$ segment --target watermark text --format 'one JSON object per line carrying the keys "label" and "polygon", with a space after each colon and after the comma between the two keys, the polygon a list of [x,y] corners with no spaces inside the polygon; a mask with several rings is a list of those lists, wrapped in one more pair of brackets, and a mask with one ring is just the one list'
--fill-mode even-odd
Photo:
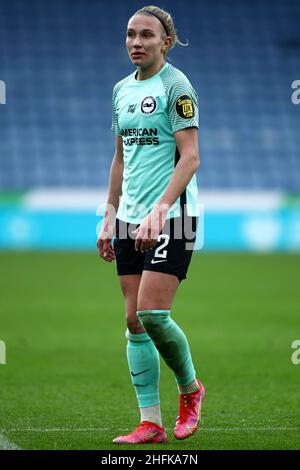
{"label": "watermark text", "polygon": [[5,365],[6,363],[6,346],[4,341],[0,340],[0,365]]}
{"label": "watermark text", "polygon": [[294,80],[292,83],[291,88],[295,90],[292,94],[291,96],[291,100],[294,105],[299,105],[300,103],[300,80]]}
{"label": "watermark text", "polygon": [[[163,245],[156,248],[161,251],[167,245],[170,238],[177,240],[184,240],[186,250],[193,250],[197,234],[197,249],[202,249],[204,245],[204,204],[199,204],[197,212],[197,216],[189,216],[187,206],[179,207],[176,216],[166,219],[163,225],[160,235],[155,236],[158,242],[163,242]],[[135,218],[136,214],[142,214],[140,223],[125,222],[120,220],[116,222],[117,214],[115,207],[111,204],[107,204],[104,214],[103,220],[97,224],[96,233],[98,238],[101,231],[101,238],[111,238],[116,237],[122,240],[130,239],[134,240],[136,237],[136,230],[143,221],[145,223],[149,234],[153,228],[157,227],[157,221],[159,216],[154,214],[153,218],[149,217],[154,212],[154,208],[150,214],[145,206],[137,204],[134,209],[125,213],[125,219]],[[103,215],[102,209],[99,205],[96,215]]]}
{"label": "watermark text", "polygon": [[0,80],[0,106],[2,103],[2,105],[6,104],[6,85],[4,81],[2,80]]}
{"label": "watermark text", "polygon": [[300,363],[300,340],[294,340],[291,346],[293,350],[294,348],[295,350],[291,356],[291,360],[294,365],[299,365]]}

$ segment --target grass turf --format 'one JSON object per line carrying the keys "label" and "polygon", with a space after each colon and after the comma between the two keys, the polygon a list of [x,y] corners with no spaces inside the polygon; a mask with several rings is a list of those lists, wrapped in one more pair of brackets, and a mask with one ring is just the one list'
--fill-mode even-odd
{"label": "grass turf", "polygon": [[177,393],[172,372],[162,362],[161,375],[161,403],[164,423],[168,431],[168,445],[134,446],[112,445],[113,437],[132,431],[139,421],[136,399],[130,380],[125,353],[126,342],[125,337],[124,305],[114,265],[107,264],[91,253],[1,253],[0,258],[1,291],[0,302],[0,340],[6,341],[7,365],[0,365],[0,434],[23,449],[167,449],[171,450],[212,449],[300,449],[299,367],[291,363],[292,341],[300,338],[299,318],[300,292],[300,256],[293,254],[260,255],[244,254],[194,254],[188,278],[179,288],[172,310],[173,317],[184,330],[188,338],[197,370],[207,389],[201,430],[187,441],[176,441],[171,432],[177,413]]}

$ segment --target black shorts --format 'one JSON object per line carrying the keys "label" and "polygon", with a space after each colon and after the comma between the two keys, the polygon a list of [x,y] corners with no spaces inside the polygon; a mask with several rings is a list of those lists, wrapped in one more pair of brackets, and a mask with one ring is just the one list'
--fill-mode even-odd
{"label": "black shorts", "polygon": [[132,224],[116,219],[116,236],[113,241],[118,275],[136,274],[140,274],[145,270],[159,272],[176,275],[180,281],[186,278],[187,271],[190,263],[194,248],[198,221],[198,217],[185,216],[168,219],[161,233],[155,246],[150,250],[143,253],[135,250],[135,240],[132,231],[137,228],[140,224]]}

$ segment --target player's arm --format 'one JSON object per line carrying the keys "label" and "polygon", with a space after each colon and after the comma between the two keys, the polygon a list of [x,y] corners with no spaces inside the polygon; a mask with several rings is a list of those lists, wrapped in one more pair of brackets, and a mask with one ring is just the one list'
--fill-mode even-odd
{"label": "player's arm", "polygon": [[123,172],[124,168],[123,153],[123,146],[122,137],[117,135],[116,138],[116,144],[115,151],[110,171],[108,196],[102,227],[98,238],[97,245],[100,256],[107,261],[110,262],[115,259],[114,251],[112,245],[112,241],[116,215],[119,206],[119,202],[122,191]]}
{"label": "player's arm", "polygon": [[141,252],[146,251],[154,246],[161,229],[163,228],[169,208],[174,204],[177,199],[184,191],[200,164],[198,145],[198,128],[192,127],[175,132],[174,136],[180,157],[173,174],[164,193],[151,212],[136,231],[136,235],[135,248]]}
{"label": "player's arm", "polygon": [[176,144],[180,157],[173,174],[165,191],[159,201],[159,206],[164,207],[167,211],[175,202],[179,196],[183,193],[200,164],[198,145],[198,129],[193,127],[178,131],[174,133]]}
{"label": "player's arm", "polygon": [[112,163],[110,171],[109,188],[108,195],[107,206],[113,206],[115,209],[115,213],[117,212],[119,204],[120,197],[122,192],[122,186],[124,165],[123,154],[123,144],[122,137],[117,135],[116,138],[116,145],[115,152]]}

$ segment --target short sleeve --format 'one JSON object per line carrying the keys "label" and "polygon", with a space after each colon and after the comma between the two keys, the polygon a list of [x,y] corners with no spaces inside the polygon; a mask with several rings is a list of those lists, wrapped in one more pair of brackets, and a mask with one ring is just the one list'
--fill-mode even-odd
{"label": "short sleeve", "polygon": [[191,127],[199,128],[198,107],[198,97],[196,92],[188,80],[179,80],[170,87],[168,95],[168,105],[167,107],[169,118],[173,133],[180,130]]}
{"label": "short sleeve", "polygon": [[113,132],[117,135],[121,135],[121,132],[119,127],[118,118],[118,112],[117,94],[119,87],[116,85],[114,88],[113,92],[112,101],[112,126],[111,128]]}

